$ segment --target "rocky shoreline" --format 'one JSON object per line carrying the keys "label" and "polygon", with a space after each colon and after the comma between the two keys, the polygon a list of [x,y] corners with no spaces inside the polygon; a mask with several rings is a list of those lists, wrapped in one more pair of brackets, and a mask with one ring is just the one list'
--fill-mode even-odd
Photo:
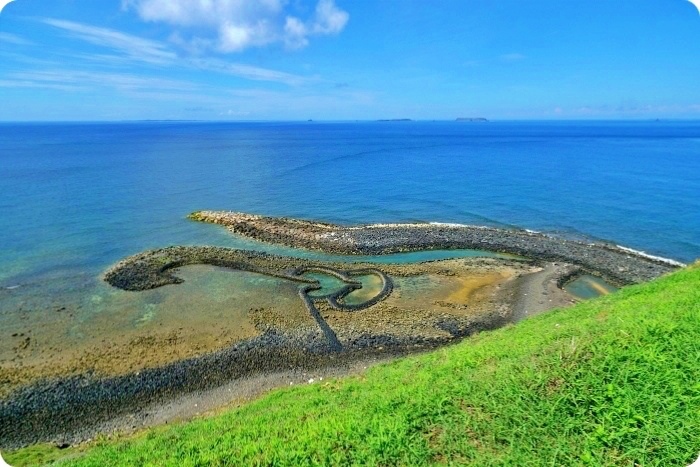
{"label": "rocky shoreline", "polygon": [[61,445],[78,443],[94,437],[97,433],[128,429],[121,425],[111,425],[110,420],[133,413],[137,419],[141,410],[159,403],[164,403],[178,396],[217,387],[230,381],[250,376],[292,369],[314,371],[348,364],[368,358],[398,356],[409,350],[426,350],[447,343],[432,339],[398,339],[393,336],[359,336],[343,352],[335,352],[317,332],[292,338],[271,332],[259,337],[210,354],[114,378],[97,378],[87,375],[40,382],[21,389],[0,403],[0,445],[4,449],[13,449],[41,442],[51,442]]}
{"label": "rocky shoreline", "polygon": [[[382,254],[430,249],[475,249],[512,254],[526,259],[478,258],[458,260],[469,271],[496,272],[508,269],[512,275],[490,288],[479,306],[469,302],[474,311],[464,314],[464,298],[450,302],[438,300],[429,314],[420,309],[408,311],[396,306],[394,284],[397,278],[427,274],[449,278],[455,274],[449,261],[408,265],[382,265],[331,263],[271,255],[266,253],[215,247],[170,247],[137,254],[117,263],[104,274],[105,282],[128,291],[140,291],[183,282],[177,275],[177,268],[198,263],[270,276],[298,284],[298,294],[313,320],[284,325],[285,317],[272,319],[259,335],[206,354],[119,376],[85,374],[36,382],[18,389],[0,401],[0,448],[9,449],[39,442],[76,443],[92,437],[97,433],[125,429],[121,420],[143,416],[145,411],[187,394],[196,394],[239,379],[283,371],[336,368],[367,359],[391,357],[432,349],[477,332],[496,328],[552,307],[570,303],[560,286],[582,272],[598,275],[618,286],[646,281],[676,269],[677,265],[604,244],[588,244],[525,231],[463,226],[422,224],[390,224],[353,227],[227,212],[200,211],[191,215],[191,219],[223,225],[235,233],[261,241],[343,254]],[[373,276],[378,287],[362,301],[350,304],[345,298],[362,288],[361,276]],[[323,287],[307,273],[318,273],[335,277],[343,286],[314,296],[310,295]],[[259,316],[268,320],[275,317],[267,310]]]}

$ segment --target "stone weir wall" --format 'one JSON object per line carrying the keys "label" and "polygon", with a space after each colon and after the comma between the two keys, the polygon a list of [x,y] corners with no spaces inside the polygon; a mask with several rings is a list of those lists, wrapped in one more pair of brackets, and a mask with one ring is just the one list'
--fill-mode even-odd
{"label": "stone weir wall", "polygon": [[243,213],[214,211],[198,211],[189,215],[189,219],[222,225],[236,234],[261,241],[323,251],[329,253],[356,255],[375,255],[435,249],[473,249],[512,254],[540,261],[559,261],[574,264],[619,286],[648,281],[678,268],[683,264],[645,256],[610,244],[580,242],[529,231],[473,226],[422,224],[380,224],[351,227],[286,218],[267,217]]}

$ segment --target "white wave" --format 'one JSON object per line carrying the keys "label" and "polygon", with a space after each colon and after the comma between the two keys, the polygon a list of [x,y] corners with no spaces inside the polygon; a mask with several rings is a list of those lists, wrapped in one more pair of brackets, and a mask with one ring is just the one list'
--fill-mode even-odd
{"label": "white wave", "polygon": [[348,227],[347,230],[359,230],[367,228],[420,228],[439,227],[462,228],[468,227],[469,228],[481,228],[486,229],[489,227],[481,226],[476,226],[464,224],[435,222],[429,222],[425,223],[385,223],[371,224],[352,227]]}
{"label": "white wave", "polygon": [[615,245],[620,249],[626,252],[630,253],[650,259],[681,267],[685,267],[686,264],[667,258],[652,255],[645,252],[626,247],[619,245]]}
{"label": "white wave", "polygon": [[452,227],[469,227],[469,225],[457,223],[436,222],[430,222],[427,224],[435,226]]}

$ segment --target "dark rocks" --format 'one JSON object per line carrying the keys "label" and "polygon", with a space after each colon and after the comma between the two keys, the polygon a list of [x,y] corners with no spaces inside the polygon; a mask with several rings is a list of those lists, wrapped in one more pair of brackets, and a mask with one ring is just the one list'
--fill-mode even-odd
{"label": "dark rocks", "polygon": [[518,255],[541,262],[560,261],[576,265],[619,286],[647,281],[678,268],[680,264],[650,257],[610,244],[575,241],[524,230],[437,224],[387,224],[350,227],[292,219],[267,217],[231,212],[200,211],[189,216],[194,220],[217,223],[228,227],[232,232],[266,242],[318,250],[330,253],[375,255],[434,249],[473,249]]}
{"label": "dark rocks", "polygon": [[226,382],[250,375],[296,368],[309,371],[364,359],[379,354],[387,356],[402,354],[415,345],[438,346],[445,341],[416,338],[401,339],[394,336],[368,335],[359,336],[346,344],[341,352],[332,352],[327,341],[310,334],[295,337],[279,334],[273,331],[214,353],[173,363],[163,367],[147,369],[123,376],[108,378],[96,378],[88,375],[40,382],[16,391],[0,402],[0,448],[12,449],[31,444],[59,439],[64,443],[77,443],[93,436],[95,432],[104,431],[112,419],[128,414],[136,414],[155,403],[164,403],[176,396],[216,387]]}

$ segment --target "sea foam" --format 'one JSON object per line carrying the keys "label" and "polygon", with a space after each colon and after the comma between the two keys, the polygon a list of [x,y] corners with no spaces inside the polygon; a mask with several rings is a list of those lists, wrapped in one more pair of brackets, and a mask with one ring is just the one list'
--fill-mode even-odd
{"label": "sea foam", "polygon": [[650,259],[681,267],[685,267],[687,265],[672,259],[662,257],[649,254],[643,251],[637,250],[619,245],[616,245],[616,247],[626,252],[630,253]]}

